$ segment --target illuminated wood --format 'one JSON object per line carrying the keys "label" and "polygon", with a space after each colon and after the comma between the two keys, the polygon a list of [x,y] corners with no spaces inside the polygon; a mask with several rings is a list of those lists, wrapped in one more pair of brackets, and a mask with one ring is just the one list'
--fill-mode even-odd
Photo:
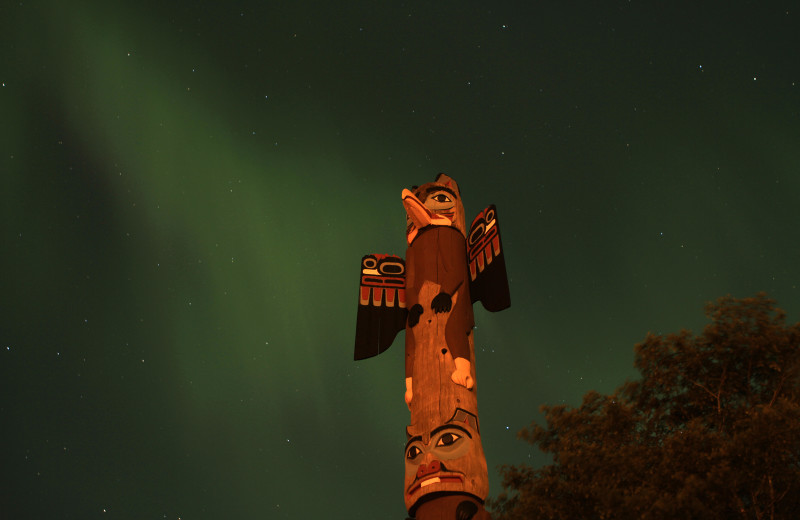
{"label": "illuminated wood", "polygon": [[[467,232],[460,192],[455,181],[441,173],[435,181],[402,192],[402,201],[407,213],[407,248],[405,260],[386,255],[367,255],[362,260],[355,359],[364,359],[387,349],[398,331],[405,325],[406,364],[406,386],[405,399],[410,411],[405,458],[404,501],[410,515],[420,519],[491,519],[482,505],[488,494],[488,472],[481,441],[477,402],[477,379],[475,366],[472,304],[480,300],[489,311],[499,311],[511,305],[495,207],[491,205],[480,213]],[[398,278],[404,278],[404,290],[398,289]],[[404,305],[395,305],[402,297]]]}

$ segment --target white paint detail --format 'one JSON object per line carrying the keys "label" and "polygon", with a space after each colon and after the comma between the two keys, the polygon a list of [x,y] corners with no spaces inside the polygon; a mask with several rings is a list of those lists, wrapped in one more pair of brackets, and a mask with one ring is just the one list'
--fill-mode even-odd
{"label": "white paint detail", "polygon": [[428,479],[422,482],[421,481],[420,487],[425,487],[432,484],[436,483],[440,483],[441,481],[439,477],[433,477],[435,478]]}

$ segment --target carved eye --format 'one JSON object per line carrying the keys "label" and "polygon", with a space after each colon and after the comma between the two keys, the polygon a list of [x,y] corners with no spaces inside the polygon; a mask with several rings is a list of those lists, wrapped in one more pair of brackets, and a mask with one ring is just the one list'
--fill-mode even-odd
{"label": "carved eye", "polygon": [[450,198],[445,195],[445,194],[440,193],[431,198],[437,202],[442,203],[451,202]]}
{"label": "carved eye", "polygon": [[419,447],[416,446],[412,446],[408,449],[407,454],[407,458],[411,460],[416,459],[422,452]]}
{"label": "carved eye", "polygon": [[363,259],[362,264],[364,268],[373,269],[377,266],[377,260],[373,257],[370,256]]}
{"label": "carved eye", "polygon": [[462,436],[449,432],[447,432],[440,437],[437,442],[436,446],[439,447],[445,446],[449,446],[455,443]]}

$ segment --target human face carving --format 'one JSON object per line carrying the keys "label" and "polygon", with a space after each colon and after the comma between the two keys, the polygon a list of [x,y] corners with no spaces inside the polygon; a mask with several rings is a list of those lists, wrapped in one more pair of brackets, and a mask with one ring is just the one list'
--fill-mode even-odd
{"label": "human face carving", "polygon": [[426,443],[422,436],[412,437],[407,443],[405,453],[405,501],[408,509],[422,497],[430,493],[450,492],[455,493],[468,493],[484,499],[488,491],[487,477],[483,452],[478,434],[467,424],[448,423],[432,430]]}

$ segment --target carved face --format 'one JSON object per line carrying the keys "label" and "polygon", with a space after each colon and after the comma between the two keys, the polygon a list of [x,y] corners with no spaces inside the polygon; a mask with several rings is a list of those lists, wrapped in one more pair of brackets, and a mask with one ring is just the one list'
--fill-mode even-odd
{"label": "carved face", "polygon": [[[413,188],[413,194],[432,214],[446,218],[443,224],[434,223],[434,225],[449,225],[456,228],[466,237],[466,232],[464,211],[457,183],[451,178],[444,174],[439,174],[434,182],[424,184],[418,187]],[[419,230],[409,214],[407,221],[407,234],[411,243]]]}
{"label": "carved face", "polygon": [[405,504],[409,510],[424,496],[431,493],[451,492],[472,494],[483,501],[488,493],[488,474],[479,434],[470,423],[450,422],[433,429],[428,435],[412,437],[407,443],[405,453]]}

